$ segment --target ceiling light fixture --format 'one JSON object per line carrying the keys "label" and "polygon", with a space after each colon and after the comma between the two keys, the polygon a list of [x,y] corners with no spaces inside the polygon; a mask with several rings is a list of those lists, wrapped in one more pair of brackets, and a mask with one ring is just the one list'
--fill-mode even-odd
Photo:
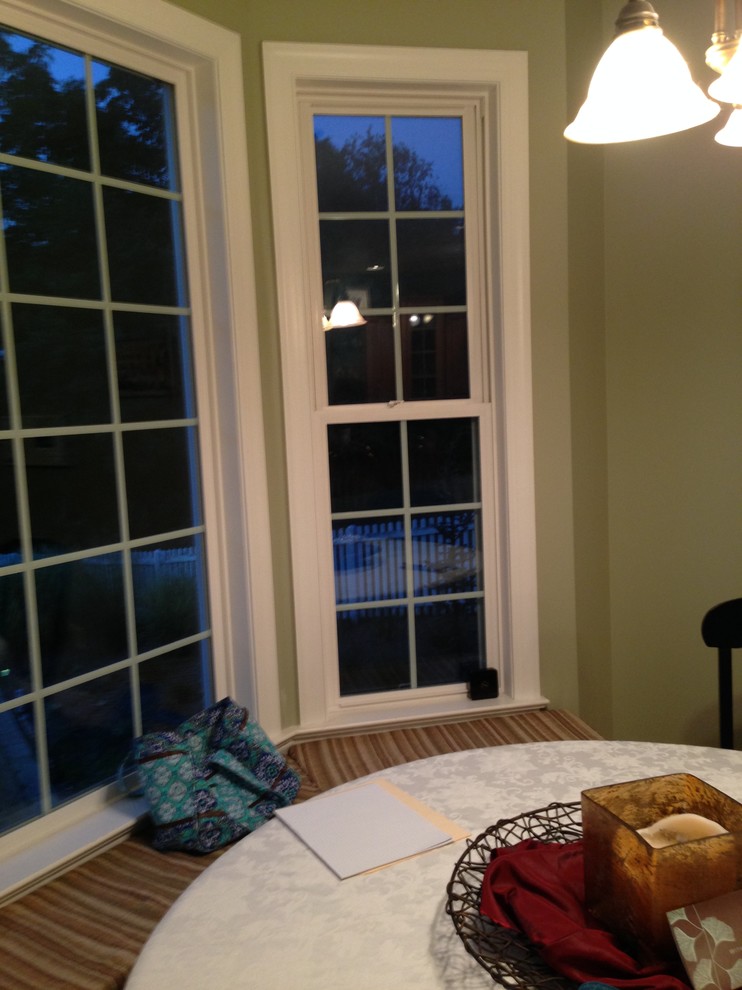
{"label": "ceiling light fixture", "polygon": [[725,126],[714,136],[717,143],[730,147],[742,147],[742,108],[737,107],[733,110],[729,117]]}
{"label": "ceiling light fixture", "polygon": [[[711,47],[706,52],[707,64],[722,75],[709,86],[710,100],[693,80],[687,64],[678,50],[664,35],[656,12],[648,0],[627,0],[616,22],[616,36],[595,69],[585,102],[574,120],[565,130],[565,137],[577,143],[604,144],[639,140],[685,130],[713,119],[721,111],[717,101],[732,104],[732,108],[742,106],[742,0],[735,0],[736,14],[732,21],[728,0],[716,0],[715,21]],[[717,137],[719,143],[741,147],[739,113],[734,108],[729,121]]]}

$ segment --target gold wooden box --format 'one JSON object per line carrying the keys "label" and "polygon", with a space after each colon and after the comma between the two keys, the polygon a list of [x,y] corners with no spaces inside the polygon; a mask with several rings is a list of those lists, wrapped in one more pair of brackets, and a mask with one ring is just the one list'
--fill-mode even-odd
{"label": "gold wooden box", "polygon": [[[674,958],[675,951],[666,911],[742,888],[742,804],[691,774],[679,773],[592,788],[582,792],[583,838],[586,904],[591,913],[625,944],[643,957]],[[655,848],[636,832],[667,816],[691,812],[723,825],[728,833]]]}

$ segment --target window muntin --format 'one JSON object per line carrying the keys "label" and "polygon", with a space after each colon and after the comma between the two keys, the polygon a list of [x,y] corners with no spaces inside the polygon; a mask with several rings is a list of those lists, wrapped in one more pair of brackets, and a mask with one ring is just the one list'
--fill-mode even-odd
{"label": "window muntin", "polygon": [[1,294],[3,340],[0,367],[0,496],[6,511],[0,524],[0,741],[4,765],[14,764],[13,779],[3,782],[0,831],[18,825],[113,779],[133,734],[176,722],[211,699],[211,655],[193,387],[174,128],[171,85],[9,30],[0,32],[0,180],[4,237]]}

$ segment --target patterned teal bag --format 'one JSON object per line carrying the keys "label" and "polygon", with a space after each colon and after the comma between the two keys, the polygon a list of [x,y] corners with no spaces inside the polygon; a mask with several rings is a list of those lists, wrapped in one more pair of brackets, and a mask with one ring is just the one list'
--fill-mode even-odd
{"label": "patterned teal bag", "polygon": [[153,844],[158,850],[179,849],[201,853],[210,852],[252,831],[271,817],[276,808],[288,805],[294,800],[300,784],[299,778],[268,738],[258,723],[250,720],[246,709],[226,698],[184,722],[176,730],[150,733],[134,740],[133,756],[155,829]]}

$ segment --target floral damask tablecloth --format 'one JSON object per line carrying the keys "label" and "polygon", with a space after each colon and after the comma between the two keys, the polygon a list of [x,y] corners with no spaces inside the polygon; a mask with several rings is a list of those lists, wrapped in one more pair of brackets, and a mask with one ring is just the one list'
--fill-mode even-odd
{"label": "floral damask tablecloth", "polygon": [[[176,902],[154,932],[132,972],[126,990],[206,990],[211,987],[271,990],[414,990],[481,990],[492,986],[492,980],[465,951],[445,911],[446,886],[463,845],[449,845],[367,875],[340,881],[279,821],[273,820],[235,845],[198,878]],[[469,829],[473,837],[498,820],[555,802],[578,801],[584,788],[665,773],[689,772],[742,801],[742,753],[718,749],[638,742],[566,741],[512,745],[448,754],[409,763],[378,774]]]}

